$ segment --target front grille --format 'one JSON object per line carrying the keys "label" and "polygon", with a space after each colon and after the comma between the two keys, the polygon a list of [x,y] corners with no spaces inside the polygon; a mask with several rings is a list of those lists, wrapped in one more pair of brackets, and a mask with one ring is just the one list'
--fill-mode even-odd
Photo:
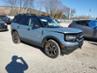
{"label": "front grille", "polygon": [[77,37],[76,40],[77,41],[83,40],[83,36],[84,37],[82,32],[80,33],[78,33],[76,37]]}
{"label": "front grille", "polygon": [[71,41],[74,42],[83,40],[83,33],[81,32],[79,33],[75,33],[70,35],[76,36],[76,39]]}

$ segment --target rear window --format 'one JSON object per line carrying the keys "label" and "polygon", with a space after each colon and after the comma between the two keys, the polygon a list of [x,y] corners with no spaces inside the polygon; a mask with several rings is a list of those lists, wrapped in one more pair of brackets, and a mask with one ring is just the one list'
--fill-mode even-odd
{"label": "rear window", "polygon": [[84,21],[80,20],[82,21],[75,21],[75,23],[79,25],[88,26],[88,24],[89,20],[82,20]]}
{"label": "rear window", "polygon": [[94,28],[96,27],[97,29],[97,20],[93,20],[89,21],[88,25],[89,23],[89,27]]}

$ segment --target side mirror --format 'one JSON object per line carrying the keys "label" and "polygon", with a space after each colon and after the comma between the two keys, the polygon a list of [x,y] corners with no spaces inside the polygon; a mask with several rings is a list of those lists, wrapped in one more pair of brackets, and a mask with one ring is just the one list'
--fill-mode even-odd
{"label": "side mirror", "polygon": [[43,22],[43,26],[46,27],[48,27],[48,22]]}

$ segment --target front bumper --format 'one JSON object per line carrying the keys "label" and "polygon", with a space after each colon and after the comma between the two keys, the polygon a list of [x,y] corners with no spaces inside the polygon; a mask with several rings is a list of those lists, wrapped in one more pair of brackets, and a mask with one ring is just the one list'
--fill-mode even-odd
{"label": "front bumper", "polygon": [[64,44],[61,44],[61,53],[62,55],[66,54],[70,54],[71,53],[78,48],[81,48],[83,44],[83,40],[85,39],[83,39],[77,42],[68,42]]}

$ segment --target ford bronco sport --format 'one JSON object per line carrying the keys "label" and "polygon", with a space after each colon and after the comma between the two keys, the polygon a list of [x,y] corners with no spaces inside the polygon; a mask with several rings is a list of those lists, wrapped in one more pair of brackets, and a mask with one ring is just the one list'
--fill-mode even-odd
{"label": "ford bronco sport", "polygon": [[83,32],[81,30],[77,29],[70,28],[66,28],[59,26],[59,24],[52,18],[48,16],[38,16],[30,14],[19,14],[17,15],[16,15],[11,25],[11,29],[12,39],[14,43],[20,43],[22,41],[38,46],[43,48],[45,54],[50,57],[52,58],[56,58],[59,54],[63,55],[64,54],[68,54],[75,50],[75,49],[80,48],[81,48],[81,47],[83,43]]}

